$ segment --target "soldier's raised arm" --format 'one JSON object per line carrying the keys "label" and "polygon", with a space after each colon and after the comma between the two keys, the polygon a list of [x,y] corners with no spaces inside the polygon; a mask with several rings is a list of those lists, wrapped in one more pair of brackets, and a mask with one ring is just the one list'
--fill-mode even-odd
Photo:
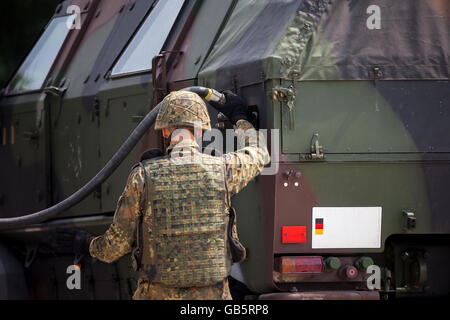
{"label": "soldier's raised arm", "polygon": [[235,126],[235,131],[238,139],[238,150],[223,155],[226,165],[226,175],[228,191],[232,195],[238,192],[243,188],[255,177],[260,174],[263,168],[270,160],[269,154],[267,148],[265,139],[261,132],[258,132],[248,120],[247,116],[248,112],[248,107],[245,101],[240,97],[226,90],[226,104],[217,108],[226,115]]}
{"label": "soldier's raised arm", "polygon": [[114,216],[113,222],[103,236],[96,237],[91,241],[89,251],[91,256],[105,262],[112,262],[124,255],[131,252],[133,244],[136,239],[136,227],[137,215],[140,209],[140,202],[144,189],[144,173],[141,167],[138,166],[133,169],[128,178],[126,187],[118,201],[116,210]]}

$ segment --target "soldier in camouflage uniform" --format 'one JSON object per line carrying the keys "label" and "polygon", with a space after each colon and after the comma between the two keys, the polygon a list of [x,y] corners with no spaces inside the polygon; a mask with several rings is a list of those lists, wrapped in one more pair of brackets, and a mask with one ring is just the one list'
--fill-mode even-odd
{"label": "soldier in camouflage uniform", "polygon": [[[142,272],[133,299],[231,299],[227,278],[231,270],[232,260],[227,236],[228,227],[229,197],[244,188],[248,182],[258,175],[270,159],[262,135],[256,131],[247,119],[247,106],[243,100],[230,92],[226,92],[227,102],[220,110],[233,122],[239,139],[245,136],[246,147],[219,157],[203,154],[195,138],[200,138],[202,130],[210,130],[210,120],[205,103],[195,92],[177,91],[165,97],[155,123],[155,130],[163,130],[163,136],[171,139],[166,156],[145,160],[136,165],[129,176],[125,189],[118,202],[113,222],[104,235],[96,237],[78,237],[78,245],[87,247],[91,256],[109,263],[133,251],[133,266]],[[200,134],[191,131],[196,122],[201,126]],[[234,225],[233,236],[238,238]]]}

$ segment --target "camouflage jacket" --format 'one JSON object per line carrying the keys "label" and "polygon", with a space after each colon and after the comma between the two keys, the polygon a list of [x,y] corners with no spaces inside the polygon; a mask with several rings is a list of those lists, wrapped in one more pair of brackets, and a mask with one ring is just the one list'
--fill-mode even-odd
{"label": "camouflage jacket", "polygon": [[[144,184],[145,179],[143,170],[141,166],[136,166],[130,174],[124,191],[119,199],[114,217],[113,222],[104,235],[94,238],[91,243],[90,248],[90,252],[92,256],[106,262],[112,262],[124,255],[131,252],[136,245],[137,237],[137,223],[140,212],[140,202],[144,194],[145,188]],[[250,123],[246,121],[240,121],[236,127],[236,132],[239,140],[245,141],[245,146],[234,152],[226,153],[221,157],[226,169],[226,182],[228,191],[230,196],[238,192],[243,188],[256,176],[261,172],[265,164],[269,163],[269,155],[262,134],[256,131]],[[182,141],[184,142],[169,146],[169,151],[181,148],[184,150],[191,148],[193,150],[200,150],[199,146],[193,141]],[[147,160],[148,163],[153,160]]]}

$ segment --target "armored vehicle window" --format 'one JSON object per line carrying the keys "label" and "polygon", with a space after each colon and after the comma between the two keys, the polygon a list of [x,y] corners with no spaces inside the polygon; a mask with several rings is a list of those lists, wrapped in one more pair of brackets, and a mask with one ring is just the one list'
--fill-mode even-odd
{"label": "armored vehicle window", "polygon": [[120,74],[129,73],[139,71],[150,70],[151,66],[152,58],[159,53],[185,0],[173,0],[171,1],[159,1],[156,6],[151,12],[146,19],[112,70],[112,76]]}
{"label": "armored vehicle window", "polygon": [[13,92],[29,90],[37,90],[41,88],[52,66],[54,61],[70,30],[68,26],[72,25],[75,15],[70,16],[59,17],[52,20],[34,47],[21,66],[11,82],[8,89],[8,92]]}

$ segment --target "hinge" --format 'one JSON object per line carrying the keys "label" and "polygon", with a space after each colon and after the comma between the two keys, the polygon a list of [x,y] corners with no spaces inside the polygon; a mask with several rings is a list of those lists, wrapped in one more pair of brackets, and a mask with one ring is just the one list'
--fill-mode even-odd
{"label": "hinge", "polygon": [[99,117],[100,113],[100,102],[98,96],[95,96],[93,102],[93,113],[95,117]]}
{"label": "hinge", "polygon": [[23,137],[25,140],[34,141],[38,141],[39,139],[39,131],[37,130],[33,130],[35,131],[31,131],[23,132]]}
{"label": "hinge", "polygon": [[404,210],[402,211],[402,215],[404,218],[403,231],[412,230],[416,228],[416,218],[415,213],[409,210]]}

